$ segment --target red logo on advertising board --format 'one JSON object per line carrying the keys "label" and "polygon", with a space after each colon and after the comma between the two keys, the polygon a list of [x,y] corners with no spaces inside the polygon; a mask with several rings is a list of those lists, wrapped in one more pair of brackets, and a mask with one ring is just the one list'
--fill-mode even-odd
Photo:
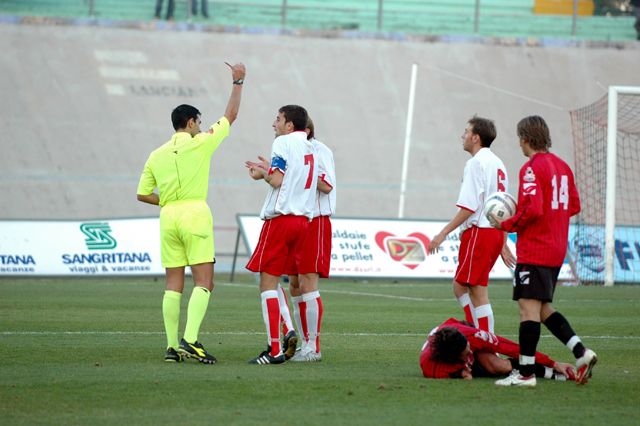
{"label": "red logo on advertising board", "polygon": [[410,269],[414,269],[426,259],[427,251],[426,249],[430,243],[430,239],[422,233],[415,232],[410,234],[405,237],[399,237],[391,233],[385,231],[381,231],[376,234],[375,238],[377,245],[395,261],[401,263]]}

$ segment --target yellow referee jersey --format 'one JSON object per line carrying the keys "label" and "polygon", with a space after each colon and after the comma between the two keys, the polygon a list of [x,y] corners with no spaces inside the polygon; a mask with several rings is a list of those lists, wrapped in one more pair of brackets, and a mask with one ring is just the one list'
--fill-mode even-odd
{"label": "yellow referee jersey", "polygon": [[178,132],[174,134],[171,140],[152,152],[146,162],[138,185],[137,194],[142,195],[150,195],[157,186],[159,193],[159,205],[163,206],[173,201],[182,200],[207,200],[211,156],[229,134],[230,124],[224,115],[220,120],[211,126],[209,131],[201,133],[192,138],[188,132]]}

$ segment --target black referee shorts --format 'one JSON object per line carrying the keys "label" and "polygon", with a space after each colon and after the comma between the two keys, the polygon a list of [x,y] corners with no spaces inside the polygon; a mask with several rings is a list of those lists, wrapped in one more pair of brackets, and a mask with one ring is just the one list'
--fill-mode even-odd
{"label": "black referee shorts", "polygon": [[536,265],[521,264],[517,264],[515,269],[514,278],[513,300],[518,300],[522,298],[538,300],[544,302],[552,302],[555,289],[561,267],[548,267]]}

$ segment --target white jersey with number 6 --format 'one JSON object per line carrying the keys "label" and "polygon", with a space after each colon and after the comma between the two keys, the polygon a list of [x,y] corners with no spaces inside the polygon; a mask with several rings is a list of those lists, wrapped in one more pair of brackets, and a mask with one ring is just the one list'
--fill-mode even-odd
{"label": "white jersey with number 6", "polygon": [[274,141],[272,146],[270,174],[279,171],[284,174],[282,183],[279,188],[270,187],[270,189],[262,209],[260,216],[263,220],[270,219],[282,215],[289,215],[306,216],[312,220],[315,205],[317,188],[317,176],[315,152],[312,142],[308,141],[306,133],[302,131],[297,131],[286,135],[278,136]]}
{"label": "white jersey with number 6", "polygon": [[336,180],[335,165],[332,151],[323,143],[316,139],[312,139],[316,153],[317,171],[318,179],[323,181],[334,189],[327,194],[317,190],[317,201],[315,204],[314,217],[323,216],[330,216],[335,214],[336,202]]}
{"label": "white jersey with number 6", "polygon": [[463,179],[458,200],[456,205],[460,208],[473,212],[473,213],[460,227],[460,233],[473,226],[483,228],[492,228],[483,211],[485,201],[488,196],[497,191],[508,192],[508,179],[506,169],[503,163],[490,149],[485,147],[480,149],[465,165]]}

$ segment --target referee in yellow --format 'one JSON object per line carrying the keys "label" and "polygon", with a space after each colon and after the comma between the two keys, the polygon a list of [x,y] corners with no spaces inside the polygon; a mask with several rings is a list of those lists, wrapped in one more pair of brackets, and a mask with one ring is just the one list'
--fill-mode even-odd
{"label": "referee in yellow", "polygon": [[[180,105],[173,110],[171,117],[175,133],[170,140],[149,155],[141,175],[137,191],[137,199],[142,202],[160,206],[161,263],[166,269],[166,286],[162,307],[167,341],[166,362],[181,362],[185,357],[196,358],[200,363],[213,364],[217,359],[207,352],[198,339],[198,333],[206,312],[211,292],[214,286],[213,280],[215,257],[212,214],[206,202],[207,198],[211,156],[228,135],[230,126],[237,119],[246,69],[242,63],[231,65],[227,63],[231,70],[233,84],[231,94],[224,115],[204,133],[200,129],[200,113],[194,106]],[[188,304],[187,321],[183,338],[178,342],[180,303],[184,287],[186,265],[191,267],[194,283],[194,288]],[[158,187],[158,193],[153,192]]]}

